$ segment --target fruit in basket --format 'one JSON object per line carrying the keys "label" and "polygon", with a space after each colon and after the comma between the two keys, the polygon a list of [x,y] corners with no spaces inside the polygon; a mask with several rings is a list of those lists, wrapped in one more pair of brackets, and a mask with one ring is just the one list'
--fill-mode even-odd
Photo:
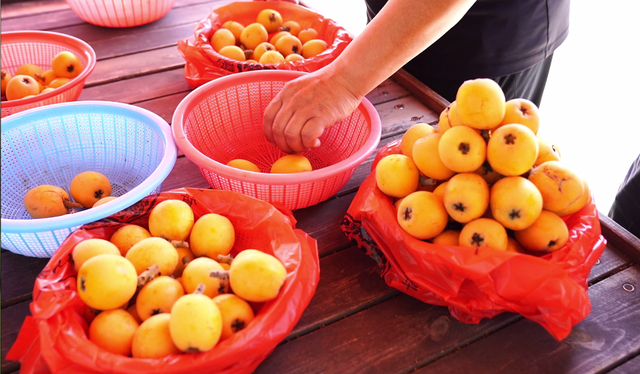
{"label": "fruit in basket", "polygon": [[214,213],[209,213],[200,217],[194,224],[189,238],[190,248],[193,254],[197,257],[206,256],[213,259],[217,259],[219,255],[226,255],[230,253],[235,242],[235,230],[233,225],[227,217]]}
{"label": "fruit in basket", "polygon": [[451,218],[460,223],[467,223],[482,216],[489,206],[490,190],[485,180],[480,176],[474,173],[459,173],[450,178],[444,192],[444,206]]}
{"label": "fruit in basket", "polygon": [[219,309],[222,317],[222,326],[221,341],[226,339],[238,332],[247,327],[251,321],[255,318],[255,314],[250,304],[246,301],[234,294],[223,294],[216,296],[212,299]]}
{"label": "fruit in basket", "polygon": [[11,74],[4,70],[1,70],[0,73],[1,88],[1,92],[2,96],[5,96],[6,92],[6,88],[9,81],[11,80],[12,76]]}
{"label": "fruit in basket", "polygon": [[68,214],[70,208],[82,207],[81,205],[70,201],[69,194],[63,189],[59,187],[51,185],[40,185],[29,190],[25,195],[23,200],[26,211],[33,218],[46,218],[59,216]]}
{"label": "fruit in basket", "polygon": [[243,46],[247,49],[255,50],[256,47],[261,43],[268,41],[268,33],[266,29],[262,24],[258,23],[252,23],[245,27],[241,34],[240,41]]}
{"label": "fruit in basket", "polygon": [[[585,190],[582,178],[565,164],[559,161],[548,161],[532,169],[528,178],[538,189],[542,195],[543,203],[543,209],[556,213],[563,211],[583,197]],[[582,206],[575,206],[576,211],[582,208]]]}
{"label": "fruit in basket", "polygon": [[90,324],[88,334],[89,340],[101,348],[109,352],[126,356],[131,356],[131,351],[132,343],[135,333],[139,326],[138,322],[127,312],[121,309],[105,310],[97,315]]}
{"label": "fruit in basket", "polygon": [[242,159],[234,159],[229,161],[226,165],[229,166],[244,170],[256,172],[261,172],[257,165],[250,161]]}
{"label": "fruit in basket", "polygon": [[523,98],[517,98],[506,101],[505,105],[505,113],[503,119],[498,127],[508,124],[516,123],[521,124],[529,128],[536,135],[538,132],[540,120],[538,107],[535,103]]}
{"label": "fruit in basket", "polygon": [[392,154],[384,157],[379,161],[375,168],[376,183],[379,189],[385,194],[392,197],[400,198],[404,197],[417,190],[419,182],[419,171],[412,159],[404,155],[398,154]]}
{"label": "fruit in basket", "polygon": [[441,160],[444,165],[451,170],[459,173],[468,172],[472,172],[478,169],[485,160],[487,146],[485,141],[479,133],[470,127],[464,126],[454,126],[442,135],[438,145],[438,152]]}
{"label": "fruit in basket", "polygon": [[151,235],[148,230],[141,226],[133,224],[126,224],[115,231],[110,238],[109,241],[115,245],[119,250],[122,256],[125,256],[131,247],[138,242],[143,239],[151,237]]}
{"label": "fruit in basket", "polygon": [[154,315],[162,313],[169,313],[173,305],[179,298],[185,294],[184,289],[181,283],[170,276],[163,275],[155,278],[146,283],[140,290],[136,298],[136,309],[139,317],[143,322]]}
{"label": "fruit in basket", "polygon": [[310,28],[301,29],[297,35],[298,38],[304,46],[305,43],[311,40],[319,38],[318,37],[318,31],[313,28],[309,27]]}
{"label": "fruit in basket", "polygon": [[211,45],[215,51],[219,52],[223,47],[230,46],[236,46],[236,39],[232,31],[228,29],[224,28],[220,28],[214,32],[211,38]]}
{"label": "fruit in basket", "polygon": [[170,199],[161,202],[154,207],[150,213],[148,225],[150,234],[155,237],[160,237],[169,240],[185,241],[189,236],[194,223],[194,214],[189,204],[180,200]]}
{"label": "fruit in basket", "polygon": [[162,313],[153,316],[142,322],[134,334],[131,345],[131,349],[132,357],[137,358],[145,358],[156,359],[165,357],[169,355],[183,353],[174,343],[171,337],[169,326],[170,320],[170,313]]}
{"label": "fruit in basket", "polygon": [[302,49],[302,55],[305,59],[313,57],[323,52],[328,49],[328,43],[323,40],[319,39],[313,39],[304,43]]}
{"label": "fruit in basket", "polygon": [[536,252],[552,252],[564,246],[568,240],[569,233],[565,222],[557,214],[543,209],[537,220],[531,225],[525,229],[514,232],[515,238],[525,249]]}
{"label": "fruit in basket", "polygon": [[223,47],[218,51],[222,56],[238,61],[244,61],[246,60],[245,53],[241,48],[235,45],[231,45]]}
{"label": "fruit in basket", "polygon": [[39,75],[43,74],[43,69],[40,67],[36,65],[32,64],[24,64],[20,66],[19,66],[17,70],[15,71],[14,75],[26,75],[31,77],[37,80]]}
{"label": "fruit in basket", "polygon": [[72,251],[72,257],[75,270],[78,271],[84,262],[91,258],[101,254],[107,253],[111,254],[120,255],[119,249],[111,242],[100,238],[90,238],[82,241],[75,245]]}
{"label": "fruit in basket", "polygon": [[476,252],[478,247],[487,247],[499,250],[507,250],[508,238],[507,233],[504,227],[498,222],[492,219],[486,218],[479,218],[465,224],[462,229],[459,238],[459,245],[465,247],[476,247]]}
{"label": "fruit in basket", "polygon": [[277,51],[268,51],[263,54],[259,60],[258,60],[260,64],[266,64],[264,65],[273,64],[278,64],[284,62],[285,60],[284,56],[279,52]]}
{"label": "fruit in basket", "polygon": [[220,339],[222,330],[222,317],[219,309],[210,297],[202,294],[186,294],[178,299],[171,310],[169,324],[170,335],[174,343],[181,351],[191,353],[204,352],[210,350],[217,344]]}
{"label": "fruit in basket", "polygon": [[533,166],[538,166],[543,163],[547,161],[560,161],[561,157],[561,153],[559,147],[552,142],[544,136],[537,135],[538,145],[538,156]]}
{"label": "fruit in basket", "polygon": [[416,191],[406,196],[399,205],[397,211],[397,220],[401,228],[410,235],[415,238],[422,240],[431,239],[443,232],[447,225],[448,221],[448,214],[444,207],[442,200],[429,191]]}
{"label": "fruit in basket", "polygon": [[416,141],[427,136],[431,134],[436,133],[436,129],[430,125],[426,123],[416,123],[409,128],[404,134],[401,140],[400,146],[403,155],[413,158],[413,147]]}
{"label": "fruit in basket", "polygon": [[55,55],[51,63],[52,69],[55,75],[60,78],[67,78],[72,79],[77,77],[81,73],[83,68],[80,59],[73,53],[69,51],[62,51]]}
{"label": "fruit in basket", "polygon": [[141,240],[133,245],[126,254],[125,258],[130,261],[133,265],[138,275],[153,265],[158,265],[160,275],[172,275],[178,262],[178,253],[174,246],[165,239],[158,237],[151,237]]}
{"label": "fruit in basket", "polygon": [[541,194],[535,185],[527,179],[519,176],[501,178],[491,187],[490,194],[490,206],[492,217],[508,229],[515,230],[521,230],[532,224],[538,217],[542,209],[543,203],[543,199]]}
{"label": "fruit in basket", "polygon": [[34,78],[36,78],[42,86],[47,87],[53,80],[57,78],[57,77],[53,71],[54,70],[48,70],[46,71],[45,71],[41,74],[35,76]]}
{"label": "fruit in basket", "polygon": [[283,22],[282,26],[279,27],[279,30],[284,31],[286,31],[295,36],[297,36],[300,31],[301,31],[301,27],[299,23],[295,21],[291,20],[290,20]]}
{"label": "fruit in basket", "polygon": [[51,81],[47,87],[48,88],[58,88],[70,82],[70,79],[68,78],[56,78],[52,81]]}
{"label": "fruit in basket", "polygon": [[273,299],[277,297],[284,282],[287,275],[286,269],[280,260],[274,256],[255,249],[244,249],[232,260],[229,271],[216,271],[209,273],[212,277],[223,278],[228,277],[233,293],[245,300],[251,302],[265,302]]}
{"label": "fruit in basket", "polygon": [[70,186],[70,193],[74,200],[86,208],[92,207],[98,200],[111,195],[111,184],[108,178],[104,174],[93,171],[86,171],[76,175],[72,180]]}
{"label": "fruit in basket", "polygon": [[203,285],[205,289],[201,292],[206,296],[211,297],[228,292],[229,286],[228,281],[223,280],[216,278],[210,277],[210,271],[224,271],[225,269],[217,261],[207,257],[200,257],[194,259],[185,266],[182,275],[182,283],[186,293],[192,293],[196,291],[199,285]]}
{"label": "fruit in basket", "polygon": [[85,261],[83,265],[79,268],[77,276],[77,291],[81,300],[86,304],[92,308],[100,310],[106,310],[118,308],[130,300],[136,291],[138,282],[136,269],[132,263],[120,255],[110,254],[100,254]]}
{"label": "fruit in basket", "polygon": [[446,167],[440,158],[438,151],[438,147],[442,134],[440,133],[434,133],[417,140],[412,148],[413,157],[412,157],[416,166],[423,175],[436,180],[447,180],[453,176],[455,172]]}
{"label": "fruit in basket", "polygon": [[275,45],[277,51],[278,51],[285,57],[293,53],[300,54],[302,53],[303,48],[302,44],[298,38],[294,36],[289,34],[290,35],[285,35],[278,39]]}
{"label": "fruit in basket", "polygon": [[536,135],[526,126],[519,124],[509,124],[500,127],[491,134],[491,137],[487,145],[486,157],[489,163],[494,170],[499,173],[506,176],[512,176],[521,175],[528,171],[533,167],[538,156],[538,141]]}
{"label": "fruit in basket", "polygon": [[231,31],[237,44],[240,40],[241,34],[244,29],[244,25],[236,21],[234,21],[230,20],[223,23],[222,28],[229,29],[227,30]]}
{"label": "fruit in basket", "polygon": [[5,93],[7,100],[14,100],[21,99],[27,96],[40,94],[40,87],[38,82],[34,78],[27,75],[14,75],[9,81],[6,86]]}
{"label": "fruit in basket", "polygon": [[484,129],[488,130],[494,128],[500,124],[504,118],[506,105],[504,92],[498,83],[488,78],[478,78],[463,82],[458,89],[456,96],[457,111],[463,124],[476,129]]}
{"label": "fruit in basket", "polygon": [[295,173],[312,171],[312,166],[308,158],[303,155],[297,154],[289,154],[281,157],[274,162],[270,170],[271,173]]}
{"label": "fruit in basket", "polygon": [[271,9],[262,9],[258,14],[256,18],[256,22],[261,24],[264,26],[268,33],[272,33],[278,31],[279,27],[283,26],[283,20],[281,15],[278,11]]}

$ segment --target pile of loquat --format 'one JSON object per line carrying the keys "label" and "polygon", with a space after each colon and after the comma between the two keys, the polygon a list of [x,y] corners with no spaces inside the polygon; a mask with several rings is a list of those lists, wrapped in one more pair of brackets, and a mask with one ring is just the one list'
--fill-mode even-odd
{"label": "pile of loquat", "polygon": [[51,69],[45,70],[40,66],[32,64],[24,64],[19,67],[13,76],[7,71],[1,70],[1,91],[3,99],[9,100],[14,100],[32,97],[41,94],[50,92],[68,83],[75,78],[81,73],[83,68],[80,60],[73,52],[67,51],[62,51],[55,55],[51,62]]}
{"label": "pile of loquat", "polygon": [[560,161],[560,151],[554,143],[538,134],[540,118],[537,106],[529,100],[519,98],[506,101],[501,87],[491,79],[480,78],[466,81],[459,87],[455,101],[440,113],[437,129],[425,123],[415,124],[406,131],[400,143],[401,153],[384,156],[375,167],[377,187],[385,194],[394,198],[398,225],[412,237],[437,244],[479,248],[483,247],[532,254],[542,254],[554,251],[564,246],[570,236],[563,217],[578,212],[590,201],[590,190],[585,180]]}
{"label": "pile of loquat", "polygon": [[182,200],[170,199],[158,203],[150,212],[147,227],[134,224],[121,225],[109,238],[92,238],[81,241],[72,249],[72,259],[77,275],[77,289],[79,297],[85,305],[84,317],[89,324],[88,339],[108,352],[136,358],[161,358],[176,354],[204,352],[212,349],[219,343],[249,326],[256,316],[253,303],[261,303],[276,299],[288,273],[281,261],[274,256],[255,249],[243,249],[234,257],[230,255],[235,243],[236,231],[231,221],[225,216],[214,213],[207,213],[196,219],[190,206]]}
{"label": "pile of loquat", "polygon": [[276,64],[285,62],[305,60],[315,56],[328,49],[328,43],[318,37],[318,31],[311,27],[303,29],[297,21],[293,20],[283,21],[283,17],[278,11],[271,9],[264,9],[258,13],[255,22],[245,26],[236,21],[230,20],[223,23],[222,27],[213,33],[210,43],[216,52],[233,60],[264,64]]}

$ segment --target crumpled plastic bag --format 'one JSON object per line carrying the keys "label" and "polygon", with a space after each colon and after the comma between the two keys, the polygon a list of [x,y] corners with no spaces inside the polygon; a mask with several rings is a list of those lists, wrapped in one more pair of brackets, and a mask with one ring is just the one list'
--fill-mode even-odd
{"label": "crumpled plastic bag", "polygon": [[[351,204],[341,226],[344,233],[378,264],[382,276],[388,285],[426,303],[448,307],[452,316],[463,323],[478,323],[484,318],[490,318],[504,312],[518,313],[540,324],[557,340],[563,340],[571,331],[572,327],[581,321],[590,313],[591,304],[586,291],[589,272],[604,250],[606,241],[601,232],[597,209],[593,199],[579,212],[564,218],[570,233],[568,243],[557,251],[538,257],[533,255],[495,250],[490,248],[468,249],[463,247],[437,245],[411,237],[398,225],[393,200],[377,188],[374,171],[364,181]],[[386,155],[401,153],[399,140],[382,148],[377,154],[372,167],[373,171],[379,160]]]}
{"label": "crumpled plastic bag", "polygon": [[[129,208],[104,219],[83,226],[74,232],[64,241],[36,280],[30,307],[32,316],[26,318],[16,341],[7,355],[6,360],[17,360],[21,362],[21,373],[200,373],[204,372],[231,373],[251,373],[293,329],[315,292],[319,279],[319,262],[316,241],[301,230],[295,228],[296,221],[289,209],[276,207],[266,202],[231,191],[208,190],[183,188],[147,197]],[[138,224],[147,227],[149,213],[154,206],[167,199],[181,199],[190,205],[196,218],[213,211],[230,219],[236,231],[236,242],[231,253],[235,255],[239,250],[254,248],[279,257],[287,269],[287,277],[278,297],[266,303],[252,303],[257,316],[246,328],[223,341],[207,352],[173,355],[160,359],[140,359],[109,353],[88,340],[88,324],[83,315],[85,307],[76,292],[76,274],[71,261],[71,252],[76,243],[89,238],[109,238],[116,229],[127,223]]]}
{"label": "crumpled plastic bag", "polygon": [[[334,21],[306,8],[287,1],[239,1],[216,9],[206,18],[196,24],[193,37],[178,41],[178,49],[185,61],[184,74],[185,78],[192,89],[220,77],[238,72],[269,69],[294,70],[309,72],[315,71],[327,65],[338,57],[352,40],[354,36]],[[270,65],[232,60],[217,53],[210,44],[210,40],[214,32],[221,27],[224,22],[231,20],[239,22],[245,26],[255,22],[257,14],[264,9],[272,9],[278,11],[285,21],[294,20],[299,23],[302,29],[311,27],[318,31],[318,38],[325,40],[329,45],[327,50],[316,56],[302,61],[286,62]],[[275,34],[271,32],[269,39]]]}

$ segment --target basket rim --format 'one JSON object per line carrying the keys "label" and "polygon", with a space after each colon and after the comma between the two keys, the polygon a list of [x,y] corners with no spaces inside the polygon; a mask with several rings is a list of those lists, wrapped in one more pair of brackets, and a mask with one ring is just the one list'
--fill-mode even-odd
{"label": "basket rim", "polygon": [[227,178],[239,180],[244,182],[273,185],[296,185],[323,180],[346,172],[356,167],[374,152],[380,141],[382,124],[378,114],[373,105],[365,96],[358,107],[368,119],[371,127],[369,137],[360,149],[346,159],[330,166],[309,172],[288,174],[280,173],[275,174],[243,170],[232,167],[211,159],[195,148],[187,138],[183,125],[185,116],[203,99],[220,90],[235,86],[239,83],[259,82],[262,75],[287,81],[309,73],[301,71],[285,70],[258,70],[231,74],[215,79],[200,86],[187,95],[178,105],[173,115],[171,127],[176,145],[185,155],[189,159],[201,168],[205,168]]}
{"label": "basket rim", "polygon": [[[145,180],[129,191],[107,204],[74,213],[56,217],[35,219],[16,219],[0,218],[1,233],[26,233],[41,232],[68,228],[81,225],[104,218],[123,210],[148,195],[166,179],[175,164],[177,157],[177,149],[168,123],[158,115],[146,109],[129,104],[107,101],[76,101],[72,102],[60,103],[30,109],[2,118],[2,134],[8,131],[21,126],[26,122],[42,119],[54,115],[58,116],[76,114],[79,107],[86,115],[91,113],[123,115],[123,111],[129,116],[150,126],[161,138],[165,145],[165,152],[159,164]],[[48,112],[53,112],[49,116]]]}
{"label": "basket rim", "polygon": [[[87,65],[79,75],[66,84],[50,92],[37,95],[31,98],[24,98],[20,99],[3,101],[1,105],[2,108],[14,108],[42,101],[59,95],[81,84],[83,84],[87,77],[92,73],[95,68],[97,59],[94,49],[86,42],[73,36],[66,34],[48,31],[9,31],[1,33],[2,41],[3,45],[24,42],[46,42],[59,45],[70,44],[79,49],[84,51],[88,61]],[[66,42],[62,43],[57,39],[61,39]]]}

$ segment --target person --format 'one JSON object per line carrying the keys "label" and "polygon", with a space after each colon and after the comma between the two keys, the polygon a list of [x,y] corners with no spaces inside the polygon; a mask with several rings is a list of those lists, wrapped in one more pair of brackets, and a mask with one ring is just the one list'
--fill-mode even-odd
{"label": "person", "polygon": [[362,31],[334,61],[323,68],[286,83],[266,108],[263,121],[264,133],[269,142],[288,153],[301,152],[321,146],[320,137],[326,128],[344,119],[354,111],[366,94],[403,67],[410,73],[451,102],[455,100],[457,89],[466,80],[477,78],[492,78],[502,86],[506,99],[527,98],[539,106],[554,51],[567,38],[569,19],[569,0],[367,0],[368,23]]}
{"label": "person", "polygon": [[609,212],[608,216],[637,237],[640,238],[640,154],[630,167],[626,176],[620,186],[615,197]]}

